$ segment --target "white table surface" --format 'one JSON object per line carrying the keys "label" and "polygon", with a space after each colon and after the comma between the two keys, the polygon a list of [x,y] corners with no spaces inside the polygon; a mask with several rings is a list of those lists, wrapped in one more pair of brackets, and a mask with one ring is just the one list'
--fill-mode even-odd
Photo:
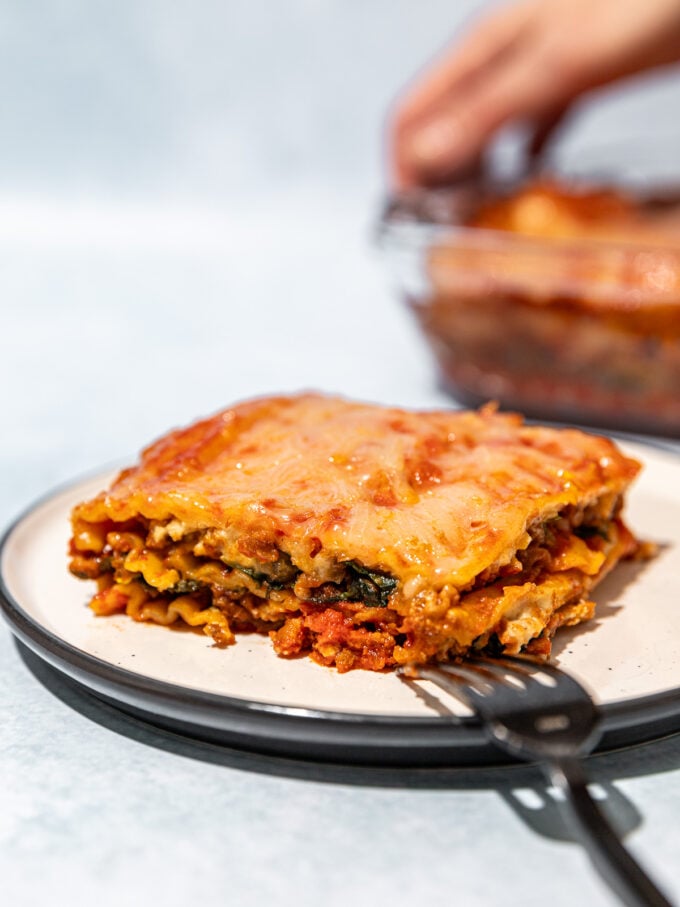
{"label": "white table surface", "polygon": [[[322,770],[178,741],[77,696],[23,661],[5,625],[0,628],[0,876],[8,905],[109,905],[159,903],[217,905],[388,903],[402,906],[454,898],[458,904],[614,904],[578,846],[566,840],[553,799],[533,770],[390,775]],[[240,398],[270,391],[314,387],[372,400],[418,406],[448,404],[435,387],[429,359],[409,317],[395,301],[368,238],[370,203],[361,193],[300,189],[232,214],[100,206],[96,210],[23,212],[26,224],[42,224],[43,235],[4,240],[0,263],[11,305],[0,341],[0,384],[4,393],[2,522],[52,486],[106,462],[130,455],[163,430]],[[680,811],[680,737],[590,761],[591,776],[601,784],[632,848],[674,896],[680,898],[678,815]]]}

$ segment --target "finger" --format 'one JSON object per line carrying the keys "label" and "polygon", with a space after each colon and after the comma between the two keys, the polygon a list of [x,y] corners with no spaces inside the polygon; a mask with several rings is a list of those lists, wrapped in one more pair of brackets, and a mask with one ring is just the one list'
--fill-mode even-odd
{"label": "finger", "polygon": [[542,59],[523,53],[504,66],[497,67],[489,77],[474,84],[466,94],[441,106],[436,115],[407,134],[400,147],[400,166],[407,183],[428,184],[445,182],[470,160],[477,156],[499,128],[510,120],[527,121],[545,115],[545,111],[566,105],[563,88],[545,72]]}
{"label": "finger", "polygon": [[406,128],[415,121],[433,111],[436,106],[456,91],[469,79],[494,62],[509,49],[519,37],[528,18],[528,7],[535,4],[517,3],[504,7],[476,23],[472,30],[451,46],[422,74],[418,76],[417,82],[401,96],[392,117],[395,132]]}

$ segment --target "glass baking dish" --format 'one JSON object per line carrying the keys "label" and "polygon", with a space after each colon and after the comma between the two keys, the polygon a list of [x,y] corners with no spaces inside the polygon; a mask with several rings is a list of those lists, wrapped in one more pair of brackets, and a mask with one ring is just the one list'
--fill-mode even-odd
{"label": "glass baking dish", "polygon": [[420,191],[393,198],[387,205],[380,224],[380,238],[402,295],[414,312],[434,354],[444,386],[465,406],[495,400],[530,417],[680,438],[680,191],[671,188],[611,190],[602,186],[551,180],[497,183],[478,178],[444,191]]}

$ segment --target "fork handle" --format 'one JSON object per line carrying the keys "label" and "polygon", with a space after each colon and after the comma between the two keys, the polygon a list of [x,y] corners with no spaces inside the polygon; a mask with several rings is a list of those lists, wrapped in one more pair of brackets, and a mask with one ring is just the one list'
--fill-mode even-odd
{"label": "fork handle", "polygon": [[580,832],[593,864],[603,879],[627,907],[672,907],[671,903],[655,885],[628,851],[588,791],[586,777],[580,763],[574,759],[562,759],[550,762],[546,767],[553,784],[564,793],[571,816]]}

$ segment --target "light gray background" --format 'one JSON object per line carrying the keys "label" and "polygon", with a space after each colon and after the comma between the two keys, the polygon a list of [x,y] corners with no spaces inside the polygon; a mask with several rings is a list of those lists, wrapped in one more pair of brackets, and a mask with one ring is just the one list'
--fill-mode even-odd
{"label": "light gray background", "polygon": [[[56,483],[134,452],[158,433],[245,396],[309,386],[384,402],[432,406],[447,402],[435,388],[428,356],[410,320],[393,297],[370,238],[383,187],[382,122],[394,94],[481,4],[438,0],[299,0],[252,2],[5,0],[0,5],[0,267],[3,307],[0,360],[3,413],[0,515],[3,523]],[[383,901],[398,905],[455,899],[460,904],[612,904],[577,847],[550,838],[559,832],[548,808],[521,813],[510,789],[539,783],[532,772],[441,779],[429,790],[422,778],[381,779],[388,787],[343,783],[351,779],[186,747],[79,702],[65,703],[27,670],[4,627],[0,627],[0,873],[6,904],[144,904],[298,904]],[[621,821],[633,830],[630,844],[679,897],[676,818],[680,813],[680,743],[672,741],[592,763]],[[650,148],[668,142],[680,104],[679,76],[665,75],[607,93],[582,111],[565,143],[570,155],[606,141],[627,154],[631,137],[642,137]]]}

